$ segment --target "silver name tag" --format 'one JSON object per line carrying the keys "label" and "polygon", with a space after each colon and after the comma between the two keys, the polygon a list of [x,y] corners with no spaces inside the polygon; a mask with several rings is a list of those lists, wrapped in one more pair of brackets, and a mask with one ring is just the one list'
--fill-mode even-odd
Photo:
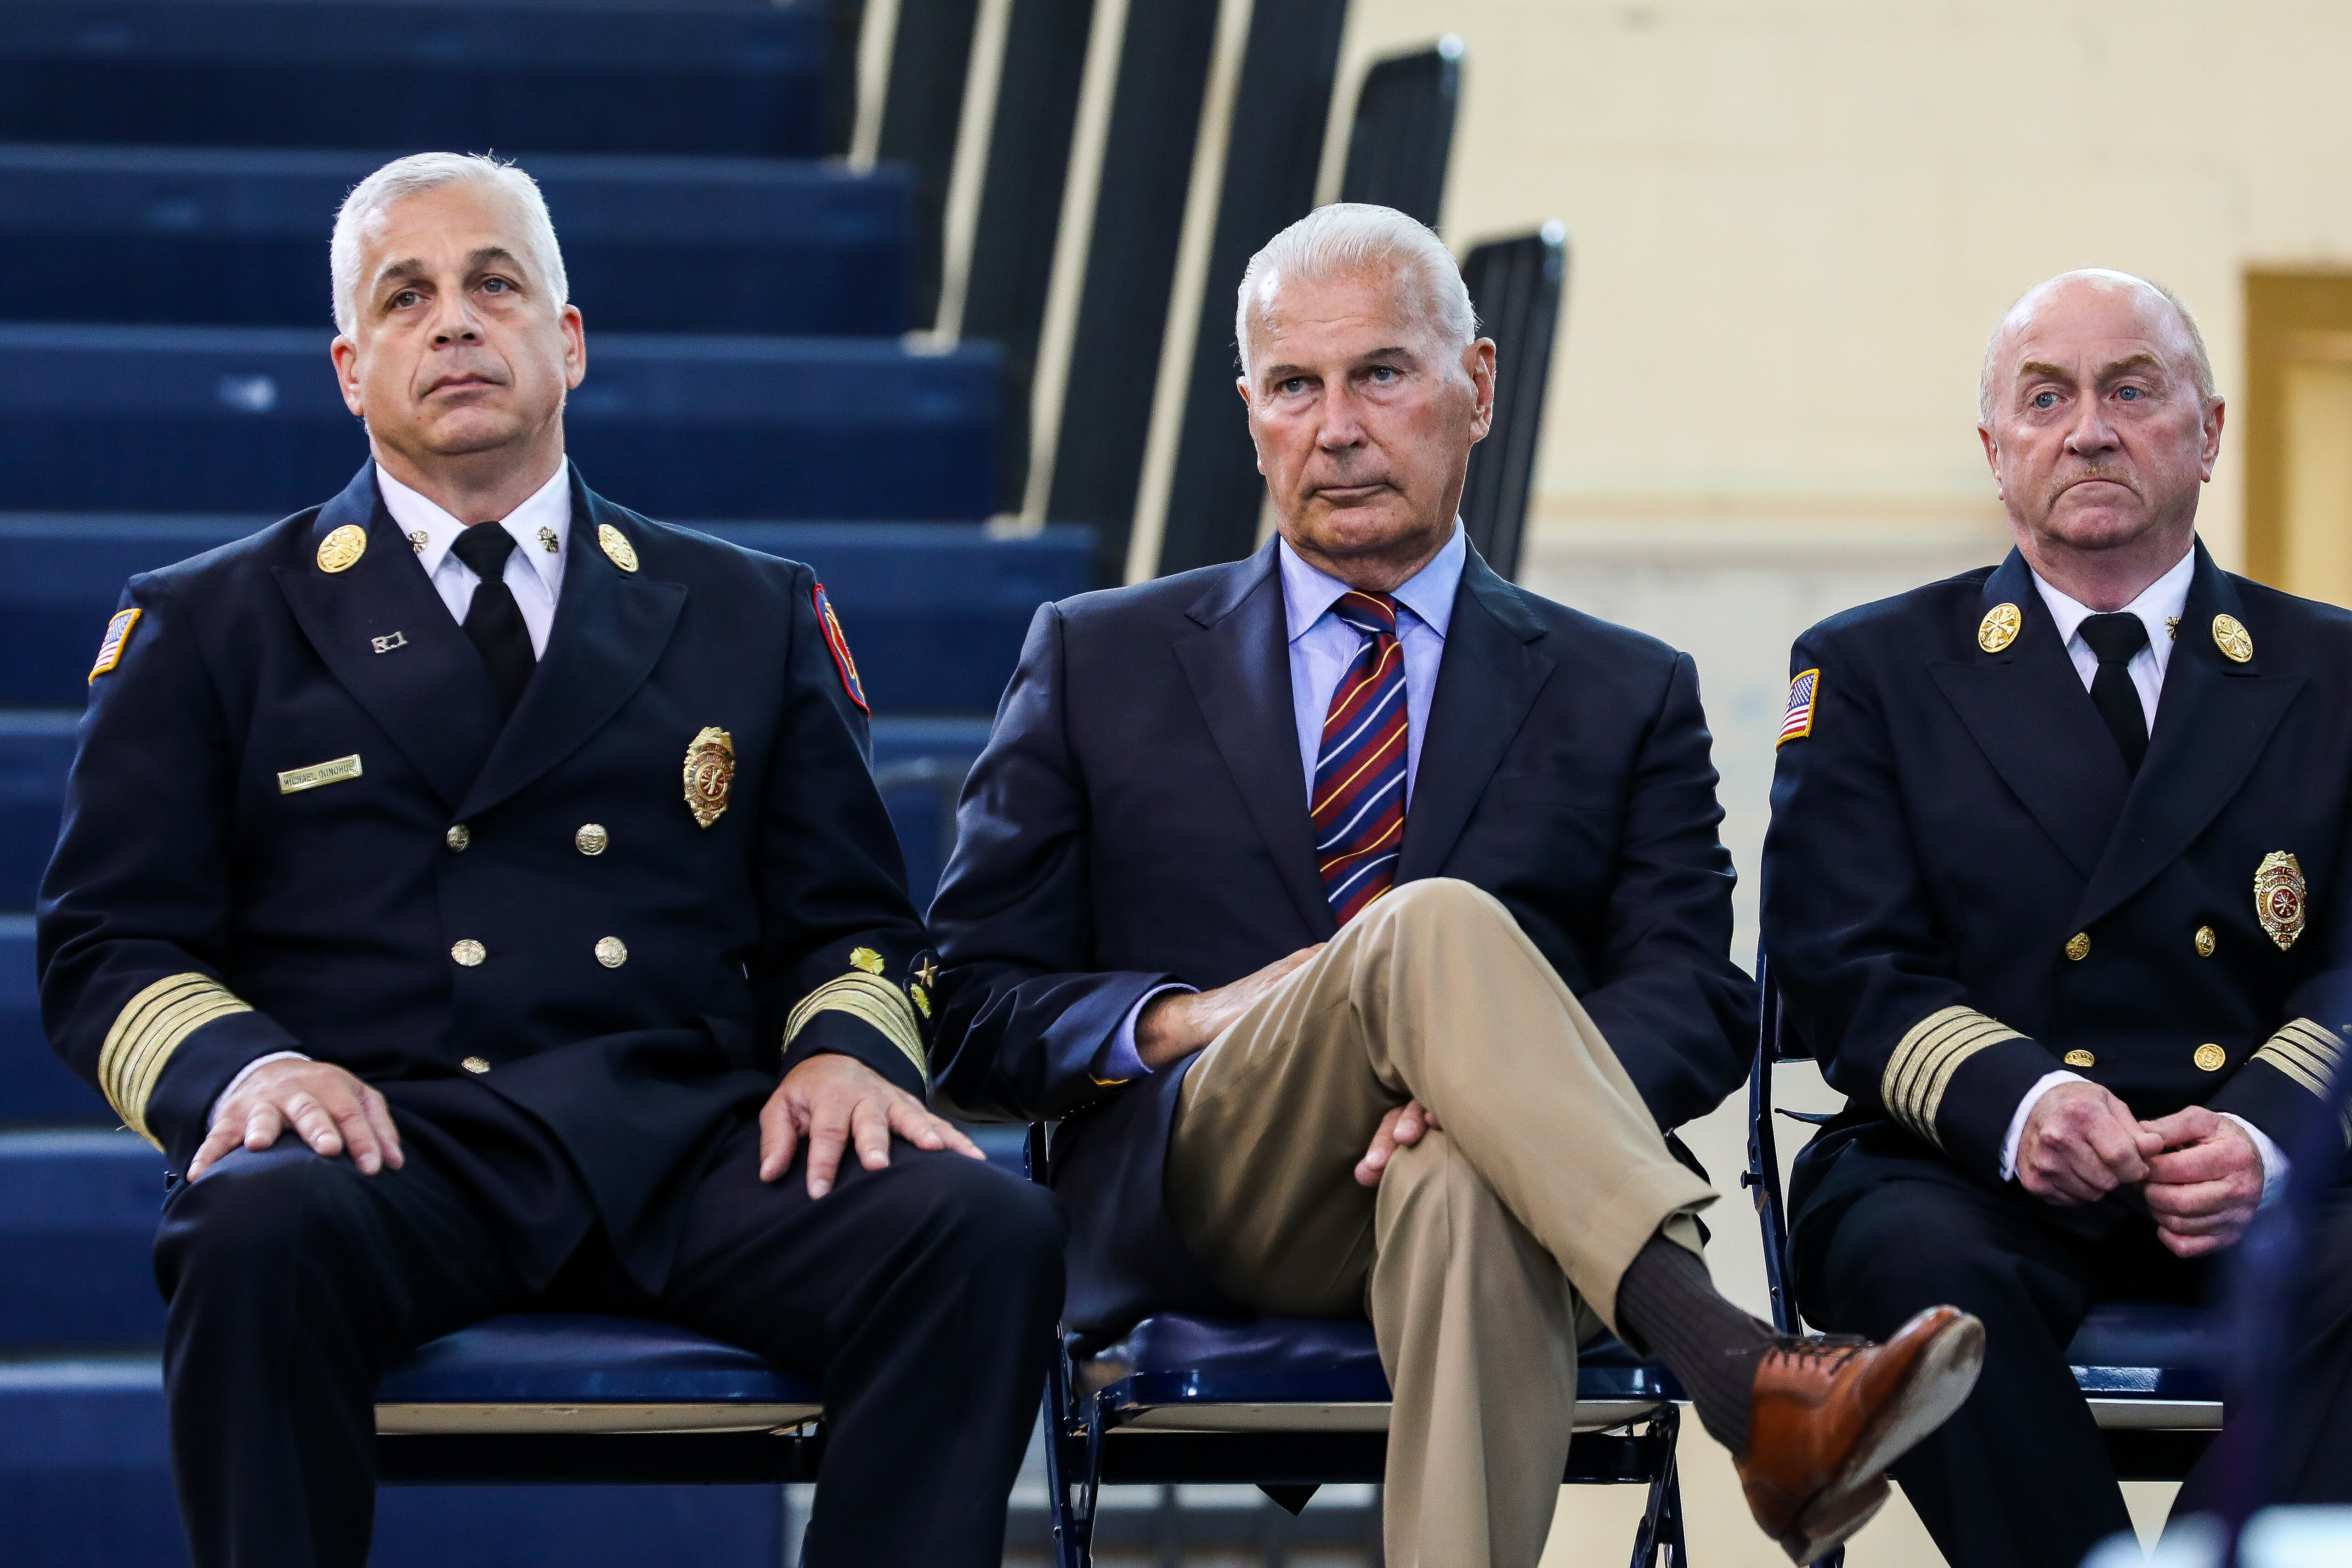
{"label": "silver name tag", "polygon": [[355,754],[329,761],[279,773],[278,777],[281,794],[289,794],[361,777],[362,769],[361,756]]}

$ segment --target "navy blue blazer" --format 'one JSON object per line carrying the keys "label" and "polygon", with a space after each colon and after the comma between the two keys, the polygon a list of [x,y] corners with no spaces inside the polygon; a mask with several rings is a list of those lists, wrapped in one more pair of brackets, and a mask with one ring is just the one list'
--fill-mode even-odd
{"label": "navy blue blazer", "polygon": [[[1167,1135],[1187,1061],[1124,1087],[1097,1083],[1089,1066],[1139,997],[1168,980],[1214,988],[1335,932],[1318,873],[1292,702],[1282,583],[1272,544],[1251,559],[1042,607],[959,808],[959,841],[931,913],[945,989],[934,1084],[942,1102],[980,1116],[1059,1120],[1055,1181],[1075,1214],[1069,1323],[1113,1333],[1151,1309],[1233,1310],[1178,1237],[1160,1194]],[[1470,882],[1501,898],[1603,1030],[1663,1128],[1706,1112],[1742,1079],[1753,1035],[1753,986],[1728,959],[1732,881],[1694,664],[1662,643],[1543,600],[1496,577],[1473,550],[1457,592],[1401,850],[1399,882],[1444,875]]]}
{"label": "navy blue blazer", "polygon": [[[2239,1114],[2291,1146],[2334,1065],[2352,954],[2352,877],[2345,830],[2352,800],[2352,615],[2221,571],[2200,545],[2144,764],[2135,779],[2097,713],[2021,557],[1837,615],[1796,643],[1791,672],[1819,671],[1812,732],[1780,746],[1763,862],[1763,937],[1792,1018],[1849,1107],[1801,1155],[1795,1197],[1817,1209],[1921,1157],[1995,1185],[2007,1127],[2024,1092],[2064,1066],[2108,1087],[2146,1119],[2196,1103]],[[2015,639],[1988,652],[1979,630],[1999,605],[2019,612]],[[2214,634],[2218,616],[2233,618],[2251,640],[2244,661],[2228,656]],[[2300,897],[2278,899],[2289,879],[2273,855],[2293,855]]]}
{"label": "navy blue blazer", "polygon": [[[793,1010],[816,997],[789,1055],[843,1051],[921,1093],[923,1036],[884,1008],[872,968],[908,1020],[917,1016],[903,988],[927,944],[868,766],[867,722],[821,628],[811,570],[652,521],[598,498],[574,477],[565,577],[544,654],[511,717],[502,719],[484,665],[379,500],[371,465],[336,499],[196,559],[131,580],[121,604],[136,614],[111,668],[95,675],[37,918],[43,1018],[58,1053],[184,1172],[217,1093],[254,1057],[285,1049],[341,1064],[385,1091],[396,1115],[464,1124],[519,1146],[551,1129],[633,1273],[652,1288],[666,1271],[685,1176],[728,1120],[773,1087]],[[727,732],[733,767],[721,813],[704,826],[686,797],[689,750],[707,727]],[[320,544],[343,527],[365,530],[365,553],[340,572],[321,565]],[[599,853],[581,847],[588,824],[604,830]]]}

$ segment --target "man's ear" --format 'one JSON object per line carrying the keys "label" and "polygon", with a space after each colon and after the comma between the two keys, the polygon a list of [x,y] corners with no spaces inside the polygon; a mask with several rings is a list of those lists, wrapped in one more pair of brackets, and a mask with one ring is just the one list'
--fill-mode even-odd
{"label": "man's ear", "polygon": [[350,413],[360,418],[365,418],[364,402],[357,368],[358,348],[351,339],[339,334],[331,342],[330,351],[342,397]]}

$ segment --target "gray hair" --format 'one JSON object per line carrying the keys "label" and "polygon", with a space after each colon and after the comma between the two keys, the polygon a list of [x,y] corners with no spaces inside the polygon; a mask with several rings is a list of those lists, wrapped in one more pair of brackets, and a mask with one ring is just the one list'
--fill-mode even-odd
{"label": "gray hair", "polygon": [[1993,382],[2002,336],[2021,308],[2041,292],[2065,279],[2084,278],[2105,288],[2134,287],[2155,294],[2169,306],[2190,347],[2194,380],[2202,402],[2210,402],[2217,395],[2217,383],[2207,346],[2198,321],[2184,301],[2168,287],[2153,280],[2111,268],[2091,267],[2061,274],[2034,286],[2011,303],[1996,324],[1988,341],[1980,371],[1979,395],[1979,421],[1988,426],[1991,423],[1995,390]]}
{"label": "gray hair", "polygon": [[1274,236],[1250,260],[1238,288],[1235,330],[1243,374],[1248,373],[1249,327],[1254,300],[1262,308],[1280,283],[1301,279],[1319,281],[1387,268],[1412,283],[1414,317],[1433,329],[1457,355],[1475,340],[1477,323],[1467,290],[1452,253],[1430,228],[1399,211],[1371,204],[1339,203],[1317,208]]}
{"label": "gray hair", "polygon": [[457,183],[480,183],[501,190],[517,198],[524,215],[523,241],[530,261],[560,307],[569,303],[568,283],[560,248],[544,199],[533,178],[511,163],[476,154],[427,152],[400,158],[373,172],[352,189],[339,211],[331,240],[330,255],[334,320],[340,333],[353,336],[358,319],[362,251],[372,220],[404,198]]}

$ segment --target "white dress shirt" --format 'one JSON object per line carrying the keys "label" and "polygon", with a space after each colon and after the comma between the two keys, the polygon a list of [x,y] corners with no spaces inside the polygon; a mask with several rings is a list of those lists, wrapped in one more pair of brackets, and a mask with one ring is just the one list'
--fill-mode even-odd
{"label": "white dress shirt", "polygon": [[[568,546],[571,497],[568,463],[501,522],[518,546],[509,556],[502,574],[526,624],[536,658],[543,655],[560,591]],[[466,526],[427,497],[400,483],[377,465],[374,474],[386,510],[415,549],[417,559],[454,618],[461,626],[480,578],[449,549]],[[217,1120],[221,1106],[259,1066],[280,1060],[309,1060],[304,1053],[291,1051],[268,1053],[246,1064],[216,1097],[208,1114],[208,1127]]]}
{"label": "white dress shirt", "polygon": [[[2147,628],[2148,643],[2133,655],[2125,668],[2138,694],[2148,732],[2153,737],[2163,682],[2194,570],[2194,549],[2125,607],[2123,612],[2137,615]],[[2035,574],[2032,580],[2087,691],[2096,675],[2099,660],[2079,632],[2083,622],[2095,612]],[[2048,1092],[2064,1082],[2089,1082],[2074,1071],[2061,1070],[2043,1075],[2025,1092],[2013,1114],[2005,1137],[2001,1158],[2002,1179],[2014,1179],[2021,1134],[2033,1108]],[[2247,1132],[2262,1157],[2264,1177],[2263,1201],[2266,1206],[2283,1193],[2289,1165],[2287,1157],[2268,1135],[2241,1116],[2223,1113]]]}
{"label": "white dress shirt", "polygon": [[[1283,539],[1276,546],[1286,611],[1292,698],[1301,752],[1303,792],[1311,799],[1323,732],[1332,696],[1364,645],[1364,635],[1331,612],[1349,586],[1307,562]],[[1448,543],[1391,595],[1397,605],[1398,639],[1404,666],[1408,723],[1406,794],[1409,806],[1452,612],[1466,558],[1466,536],[1458,517]],[[1091,1071],[1100,1082],[1124,1082],[1150,1073],[1140,1059],[1134,1031],[1142,1009],[1162,992],[1196,988],[1168,984],[1148,992],[1128,1011],[1113,1036],[1097,1053]]]}
{"label": "white dress shirt", "polygon": [[[505,564],[503,579],[513,596],[530,634],[535,657],[543,655],[562,584],[568,547],[571,499],[568,465],[562,465],[552,478],[517,507],[501,523],[517,543]],[[393,520],[416,549],[417,558],[453,617],[462,625],[479,579],[449,548],[467,527],[425,497],[396,480],[377,466],[378,487]]]}

